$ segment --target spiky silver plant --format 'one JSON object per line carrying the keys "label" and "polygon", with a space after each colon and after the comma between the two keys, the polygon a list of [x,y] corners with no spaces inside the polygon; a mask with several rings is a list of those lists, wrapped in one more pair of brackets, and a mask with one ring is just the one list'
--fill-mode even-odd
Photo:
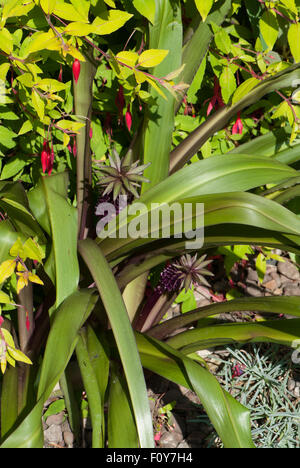
{"label": "spiky silver plant", "polygon": [[160,279],[159,289],[163,292],[180,291],[183,287],[186,291],[191,288],[192,285],[204,285],[210,287],[210,285],[204,276],[213,276],[212,272],[205,268],[213,260],[204,260],[208,256],[205,254],[198,259],[197,254],[192,257],[189,253],[180,257],[180,259],[166,266],[161,275],[161,281]]}
{"label": "spiky silver plant", "polygon": [[99,181],[99,184],[106,188],[102,194],[104,196],[111,194],[114,202],[121,195],[128,195],[132,194],[135,198],[139,198],[138,188],[142,182],[150,182],[143,175],[144,170],[151,164],[139,165],[139,161],[132,162],[132,151],[130,150],[123,159],[120,159],[119,155],[115,149],[113,151],[113,155],[109,155],[109,159],[110,165],[95,163],[99,168],[100,175],[102,176]]}

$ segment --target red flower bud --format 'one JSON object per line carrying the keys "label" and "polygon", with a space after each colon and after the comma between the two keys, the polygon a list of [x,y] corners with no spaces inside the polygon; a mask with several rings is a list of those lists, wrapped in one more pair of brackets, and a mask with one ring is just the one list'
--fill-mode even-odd
{"label": "red flower bud", "polygon": [[43,150],[41,154],[41,161],[43,173],[45,173],[48,167],[48,157],[49,153],[45,150]]}
{"label": "red flower bud", "polygon": [[241,115],[239,111],[238,113],[238,116],[236,121],[234,125],[233,126],[232,131],[232,135],[241,134],[242,134],[243,130],[243,124],[240,115]]}
{"label": "red flower bud", "polygon": [[128,105],[127,111],[125,117],[126,124],[129,132],[130,132],[132,124],[132,116],[130,111],[130,107]]}
{"label": "red flower bud", "polygon": [[79,78],[81,65],[80,66],[80,61],[77,59],[75,59],[73,63],[72,69],[73,73],[73,75],[76,85],[77,83]]}
{"label": "red flower bud", "polygon": [[92,126],[90,126],[89,135],[90,139],[92,139],[93,135],[93,131]]}
{"label": "red flower bud", "polygon": [[0,328],[4,320],[2,316],[0,316]]}
{"label": "red flower bud", "polygon": [[58,78],[59,83],[60,82],[62,82],[62,66],[60,66],[60,70]]}

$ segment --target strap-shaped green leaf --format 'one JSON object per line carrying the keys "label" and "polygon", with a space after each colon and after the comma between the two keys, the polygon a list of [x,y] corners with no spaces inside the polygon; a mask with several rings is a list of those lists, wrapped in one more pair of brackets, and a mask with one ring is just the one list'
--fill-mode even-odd
{"label": "strap-shaped green leaf", "polygon": [[153,438],[152,420],[150,412],[145,382],[133,332],[121,294],[113,274],[101,250],[93,240],[89,239],[79,241],[79,251],[90,271],[93,277],[98,289],[112,328],[124,370],[135,416],[141,448],[153,447],[154,443]]}
{"label": "strap-shaped green leaf", "polygon": [[14,432],[8,436],[6,440],[2,443],[1,448],[43,448],[43,443],[42,414],[44,403],[49,397],[53,389],[59,380],[69,361],[75,348],[78,338],[78,332],[92,311],[98,298],[93,289],[79,291],[69,296],[53,314],[52,319],[51,327],[42,364],[36,404]]}
{"label": "strap-shaped green leaf", "polygon": [[254,448],[251,435],[249,410],[244,407],[222,388],[215,377],[206,369],[169,346],[150,337],[140,334],[136,334],[137,343],[143,366],[164,377],[196,392],[218,434],[227,448]]}

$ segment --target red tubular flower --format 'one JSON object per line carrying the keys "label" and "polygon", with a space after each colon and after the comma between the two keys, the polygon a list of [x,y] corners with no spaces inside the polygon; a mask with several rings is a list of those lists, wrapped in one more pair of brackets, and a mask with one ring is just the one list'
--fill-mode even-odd
{"label": "red tubular flower", "polygon": [[72,69],[73,73],[73,75],[76,85],[77,83],[79,78],[81,65],[80,66],[80,61],[77,59],[75,59],[73,63]]}
{"label": "red tubular flower", "polygon": [[4,320],[2,316],[0,316],[0,328],[1,326],[2,325]]}
{"label": "red tubular flower", "polygon": [[241,119],[241,115],[239,111],[238,113],[238,116],[236,121],[234,125],[233,126],[232,131],[232,135],[241,134],[242,134],[243,130],[243,124]]}
{"label": "red tubular flower", "polygon": [[49,176],[51,174],[53,167],[54,158],[54,154],[53,145],[51,151],[50,150],[49,143],[45,140],[43,144],[43,149],[41,155],[41,161],[43,173],[48,172]]}
{"label": "red tubular flower", "polygon": [[132,121],[132,116],[130,110],[130,106],[128,106],[127,111],[125,117],[126,124],[129,132],[131,131]]}
{"label": "red tubular flower", "polygon": [[210,100],[207,111],[207,116],[210,115],[211,111],[214,109],[218,110],[219,108],[224,106],[224,103],[221,92],[221,88],[217,77],[215,77],[214,80],[214,91],[213,98]]}

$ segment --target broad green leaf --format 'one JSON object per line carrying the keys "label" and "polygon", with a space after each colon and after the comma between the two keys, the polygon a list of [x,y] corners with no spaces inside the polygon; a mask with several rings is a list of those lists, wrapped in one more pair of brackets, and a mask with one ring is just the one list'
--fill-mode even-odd
{"label": "broad green leaf", "polygon": [[110,34],[115,31],[121,28],[128,20],[132,18],[133,15],[123,11],[115,10],[109,10],[108,12],[96,17],[91,26],[92,26],[91,32],[95,34],[103,35]]}
{"label": "broad green leaf", "polygon": [[202,17],[203,21],[205,21],[214,3],[214,0],[195,0],[195,2],[196,6]]}
{"label": "broad green leaf", "polygon": [[102,426],[103,416],[103,408],[97,380],[88,351],[87,346],[86,330],[84,329],[80,331],[78,342],[76,346],[76,354],[84,386],[87,396],[89,408],[89,413],[92,425],[92,448],[103,448],[103,430]]}
{"label": "broad green leaf", "polygon": [[[145,171],[144,175],[151,183],[142,183],[142,193],[168,176],[168,168],[174,128],[174,113],[176,98],[169,92],[167,96],[161,95],[158,97],[155,90],[159,86],[152,80],[151,84],[154,89],[148,89],[154,99],[153,103],[145,114],[144,121],[144,130],[142,135],[144,155],[144,164],[152,163]],[[156,12],[154,24],[149,26],[149,48],[161,50],[169,52],[163,61],[151,71],[154,76],[159,77],[164,77],[181,67],[182,63],[182,39],[183,33],[182,29],[181,6],[179,1],[163,0],[156,0]],[[157,143],[153,152],[153,141]],[[151,116],[153,114],[157,116],[155,121]]]}
{"label": "broad green leaf", "polygon": [[11,430],[17,419],[18,413],[18,369],[13,367],[8,367],[2,381],[1,396],[1,438],[5,437],[7,433]]}
{"label": "broad green leaf", "polygon": [[242,297],[228,302],[216,303],[196,309],[181,316],[172,319],[154,327],[146,333],[152,336],[161,339],[168,334],[172,334],[174,330],[185,327],[203,318],[221,314],[239,311],[253,311],[274,314],[288,314],[296,317],[300,317],[300,297],[294,296],[276,296],[272,297]]}
{"label": "broad green leaf", "polygon": [[269,50],[273,50],[272,49],[277,39],[279,32],[279,28],[277,19],[276,14],[272,10],[268,10],[263,13],[263,14],[259,22],[260,28],[261,33],[267,45]]}
{"label": "broad green leaf", "polygon": [[300,35],[300,23],[292,23],[289,28],[288,35],[288,40],[291,52],[295,61],[296,62],[300,62],[300,43],[299,39]]}
{"label": "broad green leaf", "polygon": [[39,182],[36,188],[29,193],[29,198],[30,206],[36,218],[52,240],[51,253],[47,258],[45,265],[45,270],[53,282],[56,286],[56,308],[62,303],[62,301],[77,289],[79,277],[79,269],[77,255],[77,210],[69,204],[67,199],[68,181],[68,177],[66,173],[61,173],[50,177],[42,177]]}
{"label": "broad green leaf", "polygon": [[138,437],[129,397],[125,379],[118,371],[116,366],[112,366],[108,397],[108,403],[109,407],[108,414],[108,449],[119,448],[131,449],[138,448]]}
{"label": "broad green leaf", "polygon": [[261,342],[266,342],[277,343],[286,346],[291,346],[293,342],[300,339],[300,319],[294,319],[292,320],[287,319],[283,320],[272,320],[263,322],[235,324],[236,323],[227,323],[222,325],[211,327],[212,326],[199,329],[192,329],[187,332],[183,332],[168,340],[168,344],[176,349],[181,350],[181,353],[188,354],[207,347],[221,346],[236,343]]}
{"label": "broad green leaf", "polygon": [[9,31],[5,28],[4,27],[1,31],[0,29],[0,50],[4,51],[5,53],[9,55],[12,53],[13,49],[13,39]]}
{"label": "broad green leaf", "polygon": [[222,440],[226,448],[254,448],[251,436],[250,421],[250,414],[248,410],[234,399],[230,394],[223,390],[215,377],[206,369],[197,363],[188,358],[181,353],[164,343],[147,336],[140,334],[136,334],[137,343],[143,366],[148,369],[176,383],[184,386],[196,392],[218,434]]}
{"label": "broad green leaf", "polygon": [[155,20],[155,13],[156,5],[155,0],[147,0],[146,2],[143,0],[133,0],[133,4],[137,11],[144,16],[153,24]]}
{"label": "broad green leaf", "polygon": [[79,251],[90,271],[95,281],[111,325],[118,349],[119,354],[123,365],[135,418],[141,447],[153,447],[153,437],[152,422],[149,407],[147,393],[144,378],[133,332],[121,294],[113,274],[107,262],[100,249],[92,239],[87,239],[83,241],[79,241]]}
{"label": "broad green leaf", "polygon": [[139,56],[138,61],[139,66],[141,66],[145,68],[150,68],[158,66],[165,58],[168,55],[169,51],[167,50],[150,49],[145,51]]}
{"label": "broad green leaf", "polygon": [[20,423],[18,427],[5,439],[0,448],[43,448],[43,441],[42,413],[44,408],[44,403],[49,397],[55,386],[58,382],[70,359],[75,349],[78,338],[78,332],[89,316],[93,309],[98,299],[94,289],[76,291],[73,295],[68,297],[54,313],[52,317],[51,327],[47,342],[40,375],[37,399],[36,404]]}

